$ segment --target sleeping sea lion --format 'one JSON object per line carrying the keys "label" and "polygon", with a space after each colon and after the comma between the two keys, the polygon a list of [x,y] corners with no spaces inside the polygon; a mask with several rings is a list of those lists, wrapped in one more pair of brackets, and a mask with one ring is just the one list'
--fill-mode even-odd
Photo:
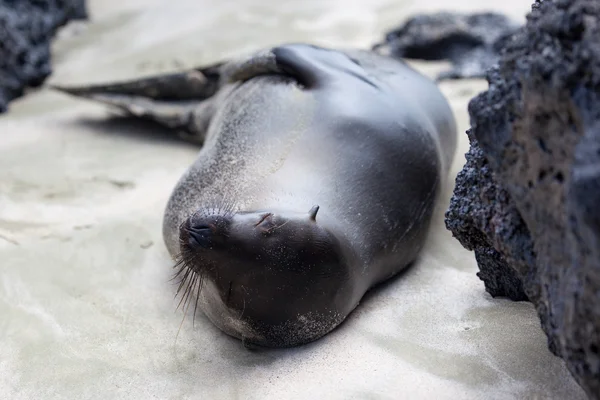
{"label": "sleeping sea lion", "polygon": [[320,338],[342,323],[368,290],[403,270],[416,259],[424,243],[438,193],[455,153],[457,135],[454,117],[445,98],[433,82],[399,60],[360,50],[336,50],[304,44],[286,44],[231,61],[179,73],[108,85],[58,89],[66,92],[110,104],[138,117],[149,118],[185,133],[186,138],[203,144],[195,161],[175,186],[164,213],[164,240],[171,255],[176,258],[184,298],[194,302],[219,329],[250,344],[271,347],[297,346]]}

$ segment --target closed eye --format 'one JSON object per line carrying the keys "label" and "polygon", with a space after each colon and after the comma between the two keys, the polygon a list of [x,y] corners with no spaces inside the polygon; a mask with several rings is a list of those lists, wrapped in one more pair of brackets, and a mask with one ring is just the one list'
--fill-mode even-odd
{"label": "closed eye", "polygon": [[262,218],[253,226],[256,227],[262,223],[268,218],[273,215],[271,214],[273,213],[267,213],[262,216]]}

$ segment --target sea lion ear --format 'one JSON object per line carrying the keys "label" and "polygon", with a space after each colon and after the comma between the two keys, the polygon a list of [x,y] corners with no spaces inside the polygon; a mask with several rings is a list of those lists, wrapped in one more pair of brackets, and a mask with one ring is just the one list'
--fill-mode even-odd
{"label": "sea lion ear", "polygon": [[319,210],[319,206],[317,204],[310,209],[308,213],[309,215],[309,219],[313,221],[316,221],[316,216]]}

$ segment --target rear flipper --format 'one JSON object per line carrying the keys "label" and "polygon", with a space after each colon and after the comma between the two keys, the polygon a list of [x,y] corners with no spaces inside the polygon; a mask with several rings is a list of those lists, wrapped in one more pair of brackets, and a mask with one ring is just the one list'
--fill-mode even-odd
{"label": "rear flipper", "polygon": [[259,75],[270,74],[281,74],[282,72],[276,65],[274,55],[269,51],[262,51],[237,60],[219,63],[203,68],[197,68],[183,72],[103,85],[95,85],[75,87],[53,85],[52,88],[71,95],[88,99],[110,105],[131,116],[154,121],[166,127],[182,131],[184,139],[195,142],[203,143],[212,117],[222,101],[235,86],[235,84]]}
{"label": "rear flipper", "polygon": [[103,85],[94,85],[77,87],[59,86],[51,86],[55,89],[71,95],[97,101],[115,107],[126,114],[134,117],[151,120],[167,127],[183,131],[187,140],[203,143],[208,125],[213,112],[213,96],[219,91],[222,64],[217,64],[207,68],[195,69],[183,72]]}
{"label": "rear flipper", "polygon": [[239,83],[260,75],[284,75],[292,78],[307,88],[318,86],[327,83],[341,68],[353,74],[360,73],[360,68],[355,62],[342,53],[302,44],[291,44],[257,52],[236,60],[218,63],[208,67],[192,69],[184,72],[134,80],[127,82],[77,87],[55,86],[53,88],[68,94],[100,102],[115,107],[129,115],[139,118],[152,120],[164,126],[184,132],[184,138],[191,141],[203,143],[212,117],[227,96]]}

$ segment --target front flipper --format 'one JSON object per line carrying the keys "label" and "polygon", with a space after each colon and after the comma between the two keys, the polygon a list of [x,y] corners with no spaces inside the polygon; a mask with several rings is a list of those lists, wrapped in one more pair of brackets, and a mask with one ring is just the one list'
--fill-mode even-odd
{"label": "front flipper", "polygon": [[334,82],[338,82],[346,76],[350,76],[372,86],[378,86],[367,74],[365,70],[358,61],[342,51],[337,51],[307,44],[289,44],[277,47],[273,51],[277,67],[285,74],[292,77],[307,89],[322,87]]}

